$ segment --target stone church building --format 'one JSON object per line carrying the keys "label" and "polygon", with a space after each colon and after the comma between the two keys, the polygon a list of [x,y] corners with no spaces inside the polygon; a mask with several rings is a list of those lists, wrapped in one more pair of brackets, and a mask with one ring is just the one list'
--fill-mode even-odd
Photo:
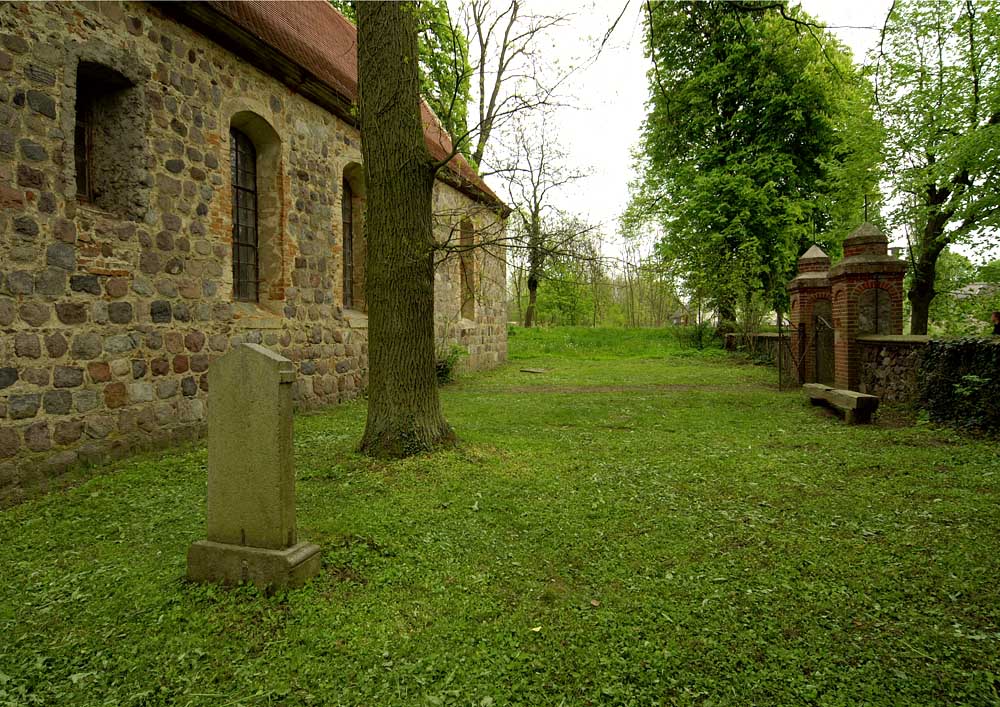
{"label": "stone church building", "polygon": [[[79,463],[92,463],[203,434],[209,362],[239,342],[259,342],[293,361],[297,371],[295,398],[300,409],[330,404],[357,396],[367,381],[367,327],[365,300],[364,180],[355,102],[357,90],[356,28],[326,2],[249,2],[139,3],[8,2],[0,5],[0,505],[21,498],[22,491]],[[434,195],[437,236],[458,250],[442,249],[436,272],[437,338],[442,349],[456,343],[468,349],[470,368],[488,368],[506,359],[505,272],[502,249],[494,245],[508,210],[459,155],[440,174]],[[424,110],[425,137],[433,157],[444,159],[452,146],[433,114]]]}

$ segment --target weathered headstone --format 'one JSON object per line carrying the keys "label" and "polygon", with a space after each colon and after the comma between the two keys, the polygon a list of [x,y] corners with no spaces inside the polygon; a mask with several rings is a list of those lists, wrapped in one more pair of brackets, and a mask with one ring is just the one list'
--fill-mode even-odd
{"label": "weathered headstone", "polygon": [[257,344],[242,344],[213,363],[209,371],[207,539],[193,543],[188,550],[187,576],[191,581],[231,584],[251,582],[258,586],[297,586],[318,572],[320,565],[320,548],[314,544],[298,542],[296,534],[293,452],[292,387],[296,377],[292,362]]}

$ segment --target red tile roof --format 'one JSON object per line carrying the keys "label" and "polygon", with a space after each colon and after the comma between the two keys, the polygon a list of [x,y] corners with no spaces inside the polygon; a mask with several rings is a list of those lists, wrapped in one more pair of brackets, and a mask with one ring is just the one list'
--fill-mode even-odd
{"label": "red tile roof", "polygon": [[[352,103],[356,103],[358,92],[357,50],[356,27],[325,0],[240,0],[232,1],[210,0],[208,4],[218,13],[279,52]],[[462,155],[458,154],[449,161],[448,168],[460,188],[497,205],[503,204],[469,165]],[[429,152],[434,159],[442,160],[452,152],[452,141],[426,103],[422,102],[424,132]]]}

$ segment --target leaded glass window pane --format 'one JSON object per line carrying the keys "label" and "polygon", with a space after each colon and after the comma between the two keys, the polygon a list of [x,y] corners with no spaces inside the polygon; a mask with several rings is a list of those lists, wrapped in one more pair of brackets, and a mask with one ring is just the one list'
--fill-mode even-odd
{"label": "leaded glass window pane", "polygon": [[234,294],[235,300],[255,302],[259,301],[258,285],[259,281],[256,158],[255,148],[249,138],[238,130],[230,129],[231,159],[231,175],[233,194],[233,218],[232,251]]}

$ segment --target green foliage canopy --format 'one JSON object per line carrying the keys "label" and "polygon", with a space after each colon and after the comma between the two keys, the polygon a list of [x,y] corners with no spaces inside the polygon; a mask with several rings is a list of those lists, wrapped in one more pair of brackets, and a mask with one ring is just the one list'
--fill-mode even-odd
{"label": "green foliage canopy", "polygon": [[1000,259],[996,259],[984,265],[979,268],[977,278],[979,281],[993,283],[1000,283]]}
{"label": "green foliage canopy", "polygon": [[[762,294],[770,305],[781,306],[797,256],[813,241],[835,252],[843,236],[862,219],[867,198],[876,212],[880,132],[873,118],[863,81],[853,67],[849,52],[828,35],[782,17],[773,6],[715,2],[665,2],[648,5],[646,31],[654,66],[649,75],[651,97],[639,159],[641,176],[625,221],[628,229],[653,221],[662,229],[661,256],[679,263],[690,290],[710,293],[721,315],[731,318],[740,303]],[[792,17],[808,20],[797,10],[785,10]]]}
{"label": "green foliage canopy", "polygon": [[1000,225],[1000,4],[995,0],[968,0],[958,3],[947,0],[897,0],[887,20],[880,49],[873,58],[879,116],[887,127],[886,164],[898,206],[892,214],[893,221],[910,233],[910,251],[914,274],[909,296],[913,311],[911,331],[925,334],[930,304],[937,292],[935,288],[937,259],[950,243],[986,244],[990,230]]}

